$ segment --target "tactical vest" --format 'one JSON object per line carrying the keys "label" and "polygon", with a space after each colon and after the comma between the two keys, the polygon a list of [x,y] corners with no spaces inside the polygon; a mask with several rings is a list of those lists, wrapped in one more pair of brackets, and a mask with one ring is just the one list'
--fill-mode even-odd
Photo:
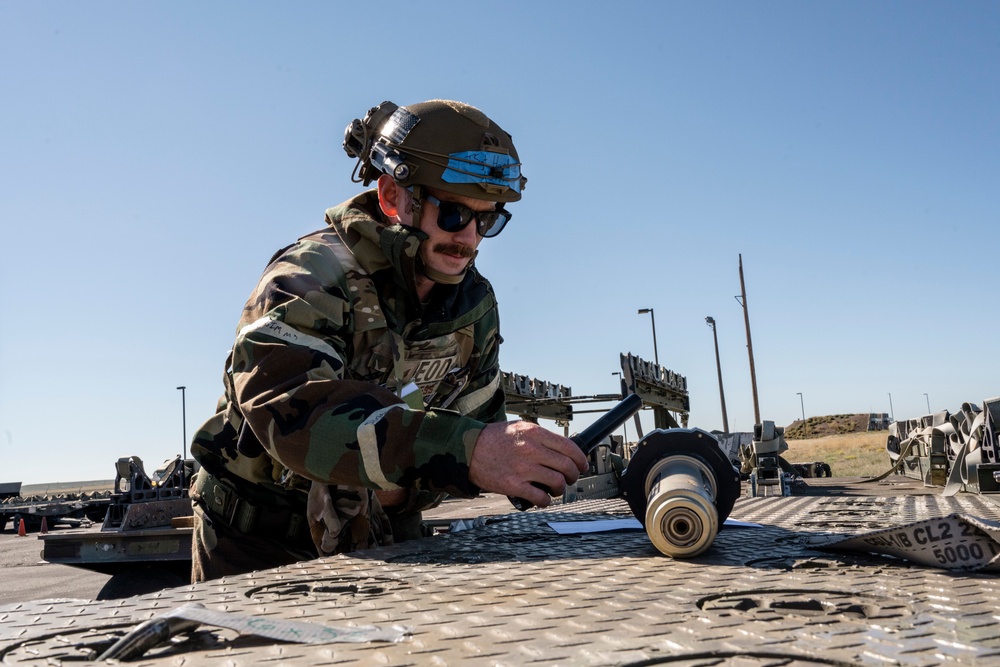
{"label": "tactical vest", "polygon": [[401,333],[389,329],[373,280],[359,265],[355,257],[344,245],[336,244],[334,251],[344,270],[349,293],[353,296],[351,319],[353,332],[351,353],[346,370],[351,379],[373,382],[385,386],[405,399],[407,387],[412,384],[421,391],[419,405],[409,401],[412,407],[419,409],[448,407],[460,393],[470,375],[469,362],[474,348],[474,325],[468,325],[448,334],[425,340],[413,340],[410,335],[423,324],[419,319],[407,323]]}

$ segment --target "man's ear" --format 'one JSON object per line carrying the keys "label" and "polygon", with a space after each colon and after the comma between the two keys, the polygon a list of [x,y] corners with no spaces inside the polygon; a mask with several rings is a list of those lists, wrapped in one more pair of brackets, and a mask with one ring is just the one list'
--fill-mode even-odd
{"label": "man's ear", "polygon": [[396,183],[392,177],[387,174],[381,174],[377,181],[377,187],[379,204],[383,214],[390,218],[396,218],[403,203],[403,189]]}

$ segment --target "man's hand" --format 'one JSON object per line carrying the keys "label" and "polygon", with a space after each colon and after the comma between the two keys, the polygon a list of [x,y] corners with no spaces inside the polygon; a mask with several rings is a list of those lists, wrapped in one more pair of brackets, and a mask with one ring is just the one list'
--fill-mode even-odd
{"label": "man's hand", "polygon": [[544,491],[531,484],[536,482],[551,490],[554,495],[562,495],[566,485],[575,483],[582,472],[586,472],[589,465],[586,457],[574,442],[536,424],[524,421],[514,421],[488,424],[478,437],[469,466],[469,480],[484,490],[524,499],[539,507],[547,507],[552,500]]}
{"label": "man's hand", "polygon": [[375,494],[383,508],[401,505],[406,502],[408,495],[407,489],[403,488],[398,488],[391,490],[375,490]]}

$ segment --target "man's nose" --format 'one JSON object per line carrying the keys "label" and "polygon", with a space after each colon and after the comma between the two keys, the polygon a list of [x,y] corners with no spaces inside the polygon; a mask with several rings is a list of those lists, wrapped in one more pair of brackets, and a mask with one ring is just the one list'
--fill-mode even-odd
{"label": "man's nose", "polygon": [[460,242],[471,247],[475,247],[478,241],[478,234],[477,230],[479,221],[478,219],[474,219],[465,227],[461,230],[455,233],[455,241]]}

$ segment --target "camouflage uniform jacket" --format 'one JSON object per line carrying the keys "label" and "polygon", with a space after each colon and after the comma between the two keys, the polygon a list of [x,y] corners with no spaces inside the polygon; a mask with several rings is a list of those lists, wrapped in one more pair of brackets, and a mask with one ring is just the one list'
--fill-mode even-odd
{"label": "camouflage uniform jacket", "polygon": [[[488,281],[471,266],[460,285],[436,285],[427,304],[418,303],[414,283],[418,247],[425,235],[414,229],[385,223],[373,190],[326,211],[327,226],[275,254],[246,305],[224,375],[225,391],[216,412],[193,437],[192,453],[210,473],[253,483],[253,489],[309,500],[308,516],[314,542],[322,555],[367,547],[384,540],[366,537],[368,526],[346,526],[354,515],[380,511],[371,489],[419,489],[420,502],[410,492],[410,509],[419,510],[429,496],[448,493],[460,497],[474,497],[480,491],[469,479],[469,463],[476,439],[486,423],[505,420],[504,395],[499,384],[498,351],[500,340],[496,298]],[[405,386],[420,388],[404,403]]]}

